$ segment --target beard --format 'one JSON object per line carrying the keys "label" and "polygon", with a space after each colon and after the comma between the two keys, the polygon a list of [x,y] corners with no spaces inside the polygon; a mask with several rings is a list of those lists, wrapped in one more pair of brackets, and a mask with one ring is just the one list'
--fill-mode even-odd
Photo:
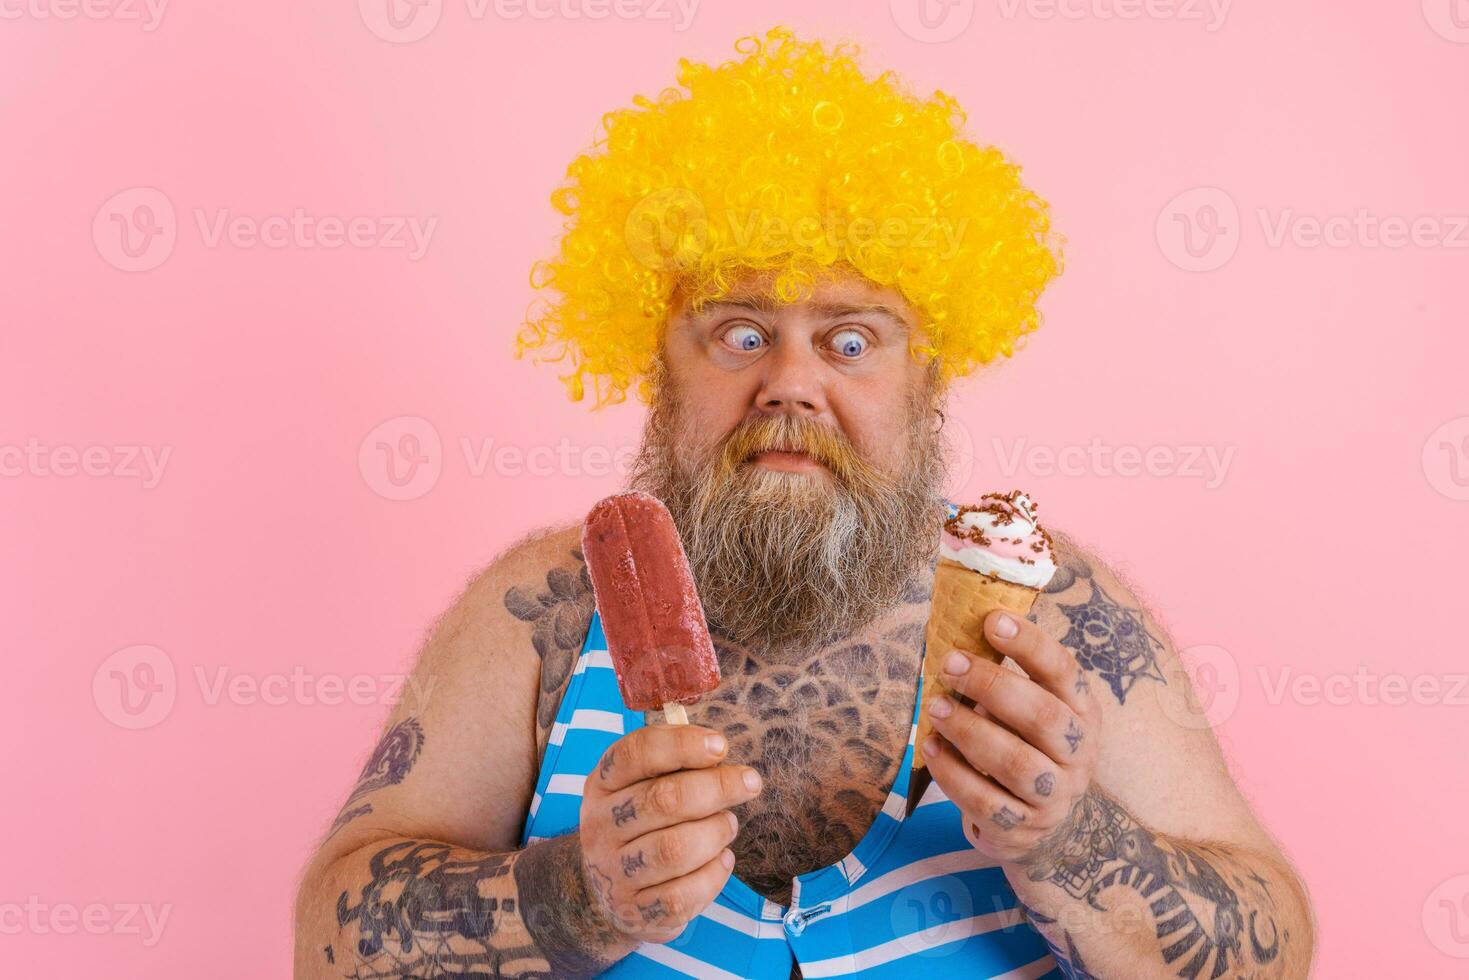
{"label": "beard", "polygon": [[[747,419],[714,445],[703,445],[681,410],[681,393],[659,384],[632,473],[631,485],[664,500],[680,532],[711,629],[722,638],[768,654],[801,655],[853,633],[895,605],[932,561],[943,516],[944,453],[939,430],[932,422],[940,393],[932,376],[909,400],[906,431],[910,448],[893,475],[869,464],[840,429],[784,414]],[[794,473],[765,469],[750,462],[757,453],[772,449],[804,452],[825,466],[825,472]]]}

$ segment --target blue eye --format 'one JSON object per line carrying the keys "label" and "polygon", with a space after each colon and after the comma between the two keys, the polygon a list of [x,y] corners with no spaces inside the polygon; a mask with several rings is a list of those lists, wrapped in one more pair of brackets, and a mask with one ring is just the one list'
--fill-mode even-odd
{"label": "blue eye", "polygon": [[860,356],[867,349],[868,343],[864,336],[856,331],[846,330],[840,332],[833,337],[832,348],[844,357],[853,358]]}
{"label": "blue eye", "polygon": [[725,343],[737,350],[744,351],[754,351],[764,344],[764,339],[758,330],[748,325],[741,324],[733,327],[725,333],[723,339]]}

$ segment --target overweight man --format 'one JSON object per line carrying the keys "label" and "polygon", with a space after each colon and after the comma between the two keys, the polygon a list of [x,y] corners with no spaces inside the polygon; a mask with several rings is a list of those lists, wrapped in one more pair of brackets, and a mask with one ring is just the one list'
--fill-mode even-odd
{"label": "overweight man", "polygon": [[[1057,571],[1027,618],[994,612],[983,629],[1006,663],[940,650],[954,699],[919,691],[929,597],[946,497],[942,408],[951,385],[1038,325],[1035,302],[1060,265],[1044,202],[1019,183],[1018,166],[963,137],[963,116],[949,96],[913,97],[889,75],[864,75],[851,48],[805,43],[780,28],[736,45],[741,57],[717,68],[682,62],[676,93],[607,116],[599,143],[573,163],[554,203],[569,217],[559,251],[532,279],[548,298],[520,335],[520,349],[561,364],[571,395],[616,402],[632,389],[649,408],[631,484],[665,501],[683,537],[718,654],[723,681],[674,727],[621,703],[573,520],[530,532],[490,562],[436,624],[414,670],[428,698],[400,703],[304,875],[296,907],[296,976],[316,978],[541,977],[1306,977],[1314,934],[1305,887],[1232,782],[1168,636],[1136,596],[1098,557],[1053,529]],[[914,745],[918,711],[928,712],[937,734]],[[925,791],[911,778],[915,757],[933,774]]]}

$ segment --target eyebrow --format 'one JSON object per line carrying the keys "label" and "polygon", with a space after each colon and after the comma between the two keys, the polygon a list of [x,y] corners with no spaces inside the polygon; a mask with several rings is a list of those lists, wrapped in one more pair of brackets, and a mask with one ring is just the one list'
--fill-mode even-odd
{"label": "eyebrow", "polygon": [[[857,315],[877,315],[890,320],[894,326],[901,330],[908,330],[908,322],[900,313],[888,306],[879,304],[816,303],[811,305],[816,314],[826,319],[837,319]],[[774,315],[780,306],[770,296],[735,297],[708,301],[699,311],[691,311],[692,315],[700,317],[714,315],[723,310],[737,309],[750,310],[767,315]]]}

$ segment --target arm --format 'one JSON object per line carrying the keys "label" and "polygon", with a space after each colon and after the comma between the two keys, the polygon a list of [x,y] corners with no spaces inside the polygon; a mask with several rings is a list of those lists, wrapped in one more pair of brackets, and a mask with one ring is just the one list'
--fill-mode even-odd
{"label": "arm", "polygon": [[296,909],[296,976],[306,978],[446,977],[577,977],[597,974],[641,943],[670,939],[718,893],[729,873],[732,822],[723,810],[752,796],[742,785],[743,767],[719,765],[725,748],[710,749],[704,728],[645,727],[618,741],[586,786],[579,832],[517,849],[538,765],[559,700],[591,613],[575,528],[522,543],[492,564],[437,624],[406,689],[420,695],[400,704],[337,820],[304,874]]}
{"label": "arm", "polygon": [[977,847],[999,860],[1027,912],[1071,975],[1079,977],[1212,977],[1226,974],[1265,978],[1306,976],[1312,952],[1312,924],[1305,889],[1233,785],[1211,732],[1204,726],[1175,724],[1178,698],[1192,705],[1190,684],[1166,635],[1117,576],[1064,540],[1058,549],[1059,572],[1027,623],[1010,618],[1014,633],[1006,637],[998,613],[986,622],[988,639],[1025,673],[964,656],[953,686],[975,702],[974,711],[956,704],[935,725],[943,737],[933,764],[934,777],[964,812]]}

